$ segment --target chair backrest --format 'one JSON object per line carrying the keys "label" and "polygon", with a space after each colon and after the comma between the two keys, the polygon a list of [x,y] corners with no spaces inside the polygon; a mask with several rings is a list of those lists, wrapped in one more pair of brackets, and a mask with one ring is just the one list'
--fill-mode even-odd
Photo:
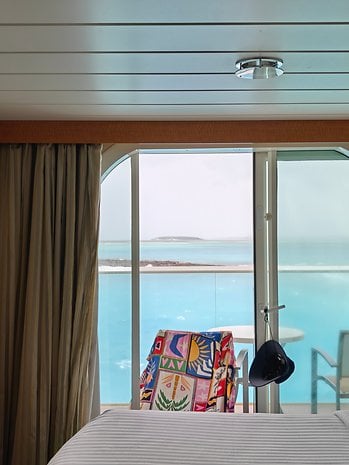
{"label": "chair backrest", "polygon": [[141,409],[200,411],[220,411],[233,412],[235,403],[235,359],[232,332],[194,332],[161,330],[157,333],[148,358],[148,363],[141,376],[140,393]]}
{"label": "chair backrest", "polygon": [[342,330],[339,335],[338,354],[338,365],[339,373],[338,373],[340,378],[345,377],[349,377],[349,330]]}

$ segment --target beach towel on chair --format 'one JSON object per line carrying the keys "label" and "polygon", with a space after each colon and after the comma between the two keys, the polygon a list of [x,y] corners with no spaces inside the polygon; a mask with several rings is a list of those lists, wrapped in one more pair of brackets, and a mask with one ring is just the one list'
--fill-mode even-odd
{"label": "beach towel on chair", "polygon": [[235,399],[235,359],[232,332],[204,332],[166,331],[160,330],[156,336],[149,355],[147,359],[148,363],[141,376],[141,385],[140,400],[142,409],[167,410],[234,412]]}

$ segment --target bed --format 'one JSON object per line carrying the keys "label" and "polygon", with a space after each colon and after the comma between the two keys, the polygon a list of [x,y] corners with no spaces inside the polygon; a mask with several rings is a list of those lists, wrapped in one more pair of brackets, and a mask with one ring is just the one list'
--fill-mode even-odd
{"label": "bed", "polygon": [[304,464],[349,465],[349,411],[340,411],[325,415],[242,414],[183,412],[116,410],[107,410],[84,427],[64,445],[50,461],[48,465],[208,465],[218,464],[223,465],[261,465]]}

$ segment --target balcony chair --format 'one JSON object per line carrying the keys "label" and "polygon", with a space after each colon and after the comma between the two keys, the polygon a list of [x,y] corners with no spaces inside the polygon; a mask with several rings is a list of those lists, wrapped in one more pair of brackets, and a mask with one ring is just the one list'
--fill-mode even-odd
{"label": "balcony chair", "polygon": [[248,387],[248,360],[247,350],[242,350],[236,359],[234,353],[233,337],[231,332],[226,331],[218,332],[196,332],[161,330],[156,335],[149,355],[147,359],[148,363],[141,376],[140,397],[141,409],[170,410],[234,412],[238,386],[242,383],[243,391],[243,412],[249,412]]}
{"label": "balcony chair", "polygon": [[[336,396],[336,410],[340,410],[340,399],[349,399],[349,330],[346,330],[339,333],[337,362],[325,352],[316,348],[311,348],[311,413],[317,413],[318,393],[318,381],[323,381],[333,389],[335,390]],[[320,375],[318,372],[318,357],[322,357],[331,368],[335,368],[335,375]]]}

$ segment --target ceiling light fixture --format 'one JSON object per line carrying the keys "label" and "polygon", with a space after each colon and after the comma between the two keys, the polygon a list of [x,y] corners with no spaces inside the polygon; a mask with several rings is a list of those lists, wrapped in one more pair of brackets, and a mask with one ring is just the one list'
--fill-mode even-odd
{"label": "ceiling light fixture", "polygon": [[247,79],[268,79],[277,77],[282,75],[284,71],[282,68],[283,62],[281,59],[276,58],[272,58],[258,57],[259,58],[242,59],[237,61],[236,64],[237,71],[235,73],[237,77]]}

